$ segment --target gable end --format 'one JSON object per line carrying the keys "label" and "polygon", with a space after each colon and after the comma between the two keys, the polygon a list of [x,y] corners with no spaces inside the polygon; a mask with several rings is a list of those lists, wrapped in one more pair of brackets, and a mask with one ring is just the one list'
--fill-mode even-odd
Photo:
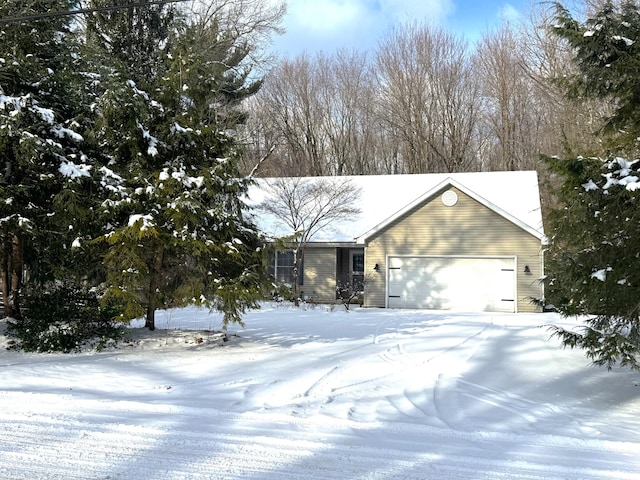
{"label": "gable end", "polygon": [[450,205],[446,204],[453,202],[452,195],[445,193],[449,191],[459,192],[473,199],[477,202],[538,239],[542,242],[544,235],[542,232],[520,220],[472,191],[453,179],[449,178],[437,186],[380,223],[362,235],[356,238],[356,242],[362,244],[367,243],[376,235],[387,229],[402,218],[407,216],[419,209],[423,206],[439,198],[444,194],[450,198],[443,198],[444,205],[449,207],[454,208],[457,201]]}

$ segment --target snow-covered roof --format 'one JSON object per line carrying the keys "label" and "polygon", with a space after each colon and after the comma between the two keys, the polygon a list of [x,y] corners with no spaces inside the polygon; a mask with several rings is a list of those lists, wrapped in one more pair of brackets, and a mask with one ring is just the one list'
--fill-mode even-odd
{"label": "snow-covered roof", "polygon": [[[540,239],[544,238],[537,173],[533,171],[452,173],[330,177],[310,177],[306,180],[312,181],[317,178],[347,180],[360,189],[360,214],[333,223],[319,232],[311,239],[315,242],[357,242],[362,243],[372,234],[382,229],[398,217],[449,185],[457,188]],[[269,236],[277,237],[293,233],[285,225],[274,217],[260,212],[255,218],[259,228]],[[266,178],[257,180],[248,193],[248,205],[255,205],[274,196],[269,186],[274,179]]]}

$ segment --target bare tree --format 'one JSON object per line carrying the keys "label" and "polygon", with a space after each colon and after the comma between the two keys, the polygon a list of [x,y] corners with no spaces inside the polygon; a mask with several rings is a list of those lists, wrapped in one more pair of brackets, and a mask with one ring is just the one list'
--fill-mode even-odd
{"label": "bare tree", "polygon": [[282,0],[193,0],[184,4],[188,17],[205,28],[209,28],[213,25],[218,25],[226,37],[230,36],[238,40],[238,46],[242,43],[251,45],[253,53],[251,60],[257,64],[264,65],[268,63],[262,55],[266,55],[274,34],[280,34],[284,32],[281,23],[286,12],[286,2]]}
{"label": "bare tree", "polygon": [[540,131],[543,127],[537,101],[534,82],[525,69],[522,42],[511,24],[505,23],[498,29],[483,36],[478,45],[475,57],[476,71],[483,85],[483,110],[482,121],[486,128],[487,135],[482,157],[485,168],[493,170],[516,170],[532,168],[538,160]]}
{"label": "bare tree", "polygon": [[470,62],[467,44],[441,29],[427,25],[411,24],[396,30],[381,41],[376,57],[379,88],[379,111],[390,135],[398,144],[401,158],[400,173],[450,172],[470,170],[476,166],[474,135],[479,113],[479,82]]}
{"label": "bare tree", "polygon": [[257,110],[254,111],[266,138],[278,145],[276,154],[280,167],[274,175],[319,176],[326,174],[326,143],[322,126],[324,115],[319,92],[319,78],[316,65],[305,53],[293,59],[284,59],[271,71],[256,99]]}
{"label": "bare tree", "polygon": [[[242,155],[239,160],[239,166],[241,173],[252,177],[257,176],[273,177],[285,175],[280,160],[281,136],[268,117],[264,108],[264,104],[260,99],[262,92],[260,91],[244,103],[247,113],[247,118],[239,133],[240,142],[244,145]],[[271,158],[271,161],[264,161]]]}
{"label": "bare tree", "polygon": [[[524,74],[531,80],[531,94],[535,101],[535,112],[538,136],[536,154],[557,155],[569,148],[578,148],[582,151],[592,151],[598,148],[599,136],[593,135],[603,124],[603,120],[611,111],[611,105],[603,101],[583,98],[578,101],[573,101],[567,98],[561,85],[564,79],[572,74],[576,68],[571,59],[572,53],[568,45],[550,31],[553,27],[553,8],[543,3],[533,7],[527,22],[521,26],[524,41],[520,42],[520,49],[523,53],[522,65]],[[575,8],[590,9],[589,3],[595,3],[588,0]]]}
{"label": "bare tree", "polygon": [[341,175],[376,173],[375,164],[376,153],[374,108],[375,90],[373,75],[367,54],[356,51],[339,50],[332,56],[317,56],[318,74],[321,79],[320,88],[321,101],[324,108],[323,126],[327,143],[328,166],[331,174]]}
{"label": "bare tree", "polygon": [[[572,71],[571,52],[557,37],[549,34],[549,4],[537,2],[526,21],[504,25],[486,34],[474,47],[439,28],[417,23],[400,26],[381,40],[376,51],[369,55],[363,52],[339,51],[330,55],[305,55],[281,61],[267,76],[261,91],[250,103],[251,112],[246,131],[249,145],[245,171],[249,172],[265,152],[274,151],[269,161],[262,166],[262,174],[273,176],[305,176],[446,172],[477,170],[497,170],[540,169],[539,154],[559,154],[568,146],[580,145],[582,151],[592,150],[599,138],[591,134],[599,128],[611,107],[604,102],[591,100],[572,102],[565,97],[557,82]],[[569,0],[577,10],[587,11],[602,0]]]}
{"label": "bare tree", "polygon": [[319,231],[338,221],[360,213],[359,203],[360,191],[349,179],[324,177],[315,179],[298,178],[277,178],[268,180],[265,189],[267,193],[267,198],[256,206],[257,210],[274,217],[279,224],[291,233],[279,239],[282,244],[293,252],[294,260],[293,276],[294,280],[293,288],[296,299],[299,293],[299,274],[307,245]]}
{"label": "bare tree", "polygon": [[[321,53],[311,57],[304,53],[293,59],[284,59],[270,72],[260,92],[251,106],[252,115],[248,123],[247,134],[249,141],[248,159],[254,159],[270,145],[276,145],[275,160],[267,171],[271,175],[321,176],[370,173],[376,148],[372,105],[375,93],[367,54],[342,50],[330,56]],[[250,165],[254,160],[247,160]]]}

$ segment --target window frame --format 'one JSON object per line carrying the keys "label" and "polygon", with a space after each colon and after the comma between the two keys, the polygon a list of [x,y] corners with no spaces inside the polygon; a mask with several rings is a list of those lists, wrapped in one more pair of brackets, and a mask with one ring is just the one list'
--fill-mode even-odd
{"label": "window frame", "polygon": [[[273,256],[271,255],[269,267],[269,273],[273,276],[276,283],[288,285],[292,287],[294,281],[293,272],[295,267],[293,250],[276,250]],[[300,270],[298,273],[298,285],[303,285],[304,273],[304,257],[300,265]],[[287,262],[281,262],[281,259],[290,261]]]}

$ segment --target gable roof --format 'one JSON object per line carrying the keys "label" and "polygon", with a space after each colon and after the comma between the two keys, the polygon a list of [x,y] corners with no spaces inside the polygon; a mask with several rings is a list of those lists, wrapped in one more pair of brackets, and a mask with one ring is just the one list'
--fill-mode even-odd
{"label": "gable roof", "polygon": [[[367,238],[389,225],[398,218],[450,185],[460,190],[503,217],[540,239],[544,238],[537,173],[533,171],[511,171],[507,172],[477,172],[473,173],[393,175],[333,177],[306,177],[310,181],[318,178],[348,180],[361,189],[360,202],[361,213],[356,217],[346,218],[332,224],[320,231],[311,240],[315,242],[353,242],[364,243]],[[274,217],[260,212],[255,219],[259,228],[268,235],[276,237],[293,233]],[[269,185],[275,179],[265,178],[257,180],[256,184],[249,189],[247,202],[250,206],[255,205],[272,197]]]}
{"label": "gable roof", "polygon": [[543,233],[527,224],[521,219],[508,212],[477,194],[453,178],[449,177],[448,178],[395,213],[378,224],[368,231],[356,238],[357,243],[365,243],[368,238],[384,229],[400,217],[409,212],[440,192],[449,187],[454,187],[480,203],[496,213],[510,221],[529,233],[541,239],[543,238]]}

